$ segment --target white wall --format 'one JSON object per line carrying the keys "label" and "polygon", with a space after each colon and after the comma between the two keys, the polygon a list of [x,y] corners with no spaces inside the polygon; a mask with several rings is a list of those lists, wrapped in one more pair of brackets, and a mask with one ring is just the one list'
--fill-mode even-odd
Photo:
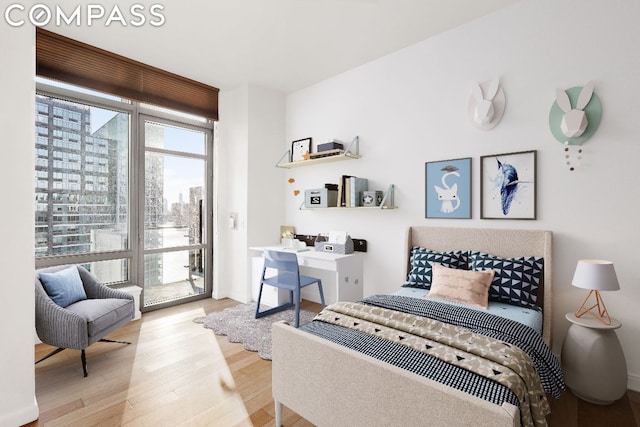
{"label": "white wall", "polygon": [[[640,3],[627,1],[569,0],[561,2],[533,0],[522,3],[375,61],[288,96],[287,102],[287,140],[311,136],[316,143],[333,137],[347,141],[359,134],[363,159],[288,170],[300,189],[321,187],[325,182],[335,182],[342,173],[370,178],[370,188],[383,189],[390,183],[396,184],[396,211],[298,211],[302,196],[293,197],[290,184],[284,184],[287,204],[286,221],[305,234],[344,228],[357,238],[368,239],[369,247],[365,263],[365,294],[395,291],[404,279],[404,232],[408,225],[547,229],[554,231],[554,352],[559,353],[568,324],[563,315],[576,309],[586,293],[569,285],[578,258],[603,258],[614,261],[622,290],[604,295],[610,313],[624,324],[617,332],[627,357],[630,387],[640,391],[640,316],[640,273],[637,267],[636,243],[640,238],[640,229],[635,218],[640,207],[640,176],[638,172],[640,121],[638,117],[640,59],[633,47],[640,45]],[[479,156],[537,149],[537,221],[480,220],[479,185]],[[564,163],[562,145],[555,140],[548,128],[548,116],[557,88],[580,86],[593,79],[604,110],[600,128],[585,145],[583,165],[571,173]],[[424,218],[424,162],[473,157],[473,220],[437,220]],[[508,104],[502,122],[491,131],[479,131],[468,123],[466,107],[472,84],[500,76]]]}
{"label": "white wall", "polygon": [[[284,196],[281,190],[283,175],[281,171],[273,167],[283,150],[281,145],[285,138],[285,97],[282,93],[253,85],[246,85],[237,89],[220,93],[220,116],[216,166],[217,220],[218,244],[215,249],[215,298],[229,297],[242,302],[251,302],[250,269],[247,247],[272,244],[279,240],[279,230],[284,214]],[[229,215],[234,215],[237,220],[234,230],[229,227]]]}
{"label": "white wall", "polygon": [[34,420],[39,415],[35,395],[34,358],[33,346],[35,333],[34,308],[34,257],[33,246],[34,236],[33,197],[34,179],[34,133],[33,129],[35,101],[34,73],[35,69],[35,40],[33,27],[16,29],[5,25],[0,25],[0,55],[3,59],[3,66],[0,72],[0,127],[3,137],[2,142],[3,164],[0,170],[0,182],[5,183],[5,197],[0,224],[0,233],[5,243],[0,262],[2,274],[1,288],[4,302],[0,311],[0,341],[3,347],[0,356],[0,426],[18,426]]}
{"label": "white wall", "polygon": [[[247,279],[243,272],[246,270],[246,261],[242,254],[246,253],[247,243],[246,214],[247,210],[248,165],[249,128],[248,121],[248,87],[244,86],[235,90],[221,92],[219,98],[220,119],[215,163],[216,213],[216,224],[215,229],[218,234],[217,244],[214,248],[214,298],[228,297],[241,301],[246,301],[246,292],[243,286],[238,286],[237,283],[245,283]],[[232,229],[228,226],[229,215],[236,215],[237,219],[236,227]]]}
{"label": "white wall", "polygon": [[284,179],[284,173],[279,169],[274,168],[275,162],[286,150],[282,148],[282,142],[286,141],[285,132],[285,112],[286,98],[283,93],[252,85],[250,89],[249,104],[249,135],[250,147],[248,155],[249,163],[249,180],[247,189],[248,201],[248,211],[247,215],[249,230],[248,242],[249,246],[257,246],[270,244],[279,241],[280,225],[286,225],[282,222],[284,215],[284,204],[285,196],[281,190]]}

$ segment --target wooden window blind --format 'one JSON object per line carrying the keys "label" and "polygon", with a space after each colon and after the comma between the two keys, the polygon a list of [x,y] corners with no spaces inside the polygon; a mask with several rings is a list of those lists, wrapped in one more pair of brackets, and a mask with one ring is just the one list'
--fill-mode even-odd
{"label": "wooden window blind", "polygon": [[110,52],[57,34],[38,27],[36,31],[36,71],[37,75],[138,101],[218,120],[218,89]]}

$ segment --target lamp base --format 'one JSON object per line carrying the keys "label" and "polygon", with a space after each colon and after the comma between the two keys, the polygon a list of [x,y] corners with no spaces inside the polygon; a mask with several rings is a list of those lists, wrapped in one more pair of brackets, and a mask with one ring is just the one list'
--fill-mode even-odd
{"label": "lamp base", "polygon": [[[611,319],[609,315],[603,299],[599,291],[595,290],[590,290],[587,296],[583,301],[582,304],[575,313],[575,316],[579,318],[583,316],[588,313],[602,323],[606,325],[611,325]],[[587,302],[588,302],[592,294],[595,294],[595,304],[587,307]]]}

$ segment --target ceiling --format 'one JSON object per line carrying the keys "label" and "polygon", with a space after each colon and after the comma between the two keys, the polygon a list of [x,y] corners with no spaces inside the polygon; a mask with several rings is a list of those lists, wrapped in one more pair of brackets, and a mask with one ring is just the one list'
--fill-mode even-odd
{"label": "ceiling", "polygon": [[[248,84],[260,85],[287,93],[306,87],[355,67],[513,4],[519,0],[209,0],[159,0],[165,20],[162,26],[124,26],[117,22],[105,26],[106,18],[95,21],[92,26],[86,25],[86,9],[81,25],[48,25],[47,29],[225,90]],[[121,9],[126,20],[133,19],[127,3],[103,1],[107,16],[115,4]],[[77,0],[61,0],[56,3],[67,13],[78,6]],[[147,9],[154,3],[148,1],[145,13],[149,21],[153,20]]]}

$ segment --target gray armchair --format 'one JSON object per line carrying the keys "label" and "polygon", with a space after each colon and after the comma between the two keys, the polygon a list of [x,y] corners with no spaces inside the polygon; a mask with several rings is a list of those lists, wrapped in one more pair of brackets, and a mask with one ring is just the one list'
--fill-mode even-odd
{"label": "gray armchair", "polygon": [[86,295],[86,299],[75,302],[64,308],[54,302],[45,289],[39,277],[39,272],[52,273],[60,271],[70,266],[66,265],[47,268],[36,271],[35,284],[35,321],[37,334],[41,341],[59,348],[37,361],[36,364],[52,356],[65,349],[74,349],[81,350],[81,358],[84,376],[87,377],[87,368],[85,348],[98,341],[131,344],[127,342],[109,340],[104,337],[134,318],[134,300],[133,296],[125,292],[110,288],[100,283],[95,276],[83,267],[78,266],[78,271]]}

